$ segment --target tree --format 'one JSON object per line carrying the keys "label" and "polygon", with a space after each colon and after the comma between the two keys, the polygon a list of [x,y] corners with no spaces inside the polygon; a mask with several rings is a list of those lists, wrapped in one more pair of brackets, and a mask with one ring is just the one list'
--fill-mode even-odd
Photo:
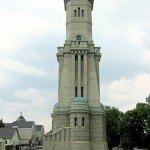
{"label": "tree", "polygon": [[146,103],[138,103],[136,106],[136,108],[142,116],[143,118],[143,120],[145,124],[144,133],[145,133],[144,137],[144,141],[145,141],[143,145],[145,146],[143,147],[148,147],[150,150],[150,93],[148,97],[146,97]]}
{"label": "tree", "polygon": [[127,111],[123,117],[122,119],[121,126],[121,136],[122,134],[121,140],[122,146],[125,148],[131,149],[136,146],[139,148],[146,147],[147,147],[150,145],[149,140],[150,142],[150,95],[146,98],[146,102],[148,103],[138,103],[136,104],[136,108],[133,110]]}
{"label": "tree", "polygon": [[150,103],[150,93],[148,97],[146,97],[146,101],[149,105]]}
{"label": "tree", "polygon": [[116,108],[115,107],[105,106],[106,120],[106,131],[107,141],[109,149],[112,149],[112,147],[115,147],[119,145],[120,143],[120,122],[123,115],[123,113]]}
{"label": "tree", "polygon": [[137,103],[136,108],[136,109],[141,116],[143,121],[144,121],[145,125],[145,129],[144,130],[145,134],[150,133],[150,105],[147,103]]}
{"label": "tree", "polygon": [[145,132],[144,134],[145,124],[145,120],[144,122],[143,117],[137,109],[135,109],[133,110],[127,111],[124,115],[122,119],[121,125],[120,129],[121,127],[121,144],[123,148],[127,149],[131,149],[137,146],[140,148],[141,147],[143,147],[144,141]]}
{"label": "tree", "polygon": [[1,118],[0,123],[0,128],[5,127],[5,125],[2,120]]}
{"label": "tree", "polygon": [[150,93],[149,95],[146,99],[146,103],[137,103],[136,108],[132,110],[128,111],[124,114],[117,109],[118,108],[107,106],[105,106],[106,118],[106,132],[108,145],[109,149],[110,149],[119,145],[119,143],[125,149],[132,149],[137,146],[139,148],[141,148],[146,147],[150,149]]}

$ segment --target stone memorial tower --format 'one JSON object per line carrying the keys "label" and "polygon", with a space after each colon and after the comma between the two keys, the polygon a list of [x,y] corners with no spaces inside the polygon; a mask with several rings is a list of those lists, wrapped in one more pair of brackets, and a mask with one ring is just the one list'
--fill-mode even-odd
{"label": "stone memorial tower", "polygon": [[100,96],[99,73],[99,63],[101,56],[100,47],[95,47],[93,43],[92,34],[92,13],[94,0],[64,0],[64,4],[66,12],[66,38],[65,42],[64,47],[58,47],[57,59],[59,64],[59,80],[58,103],[54,107],[52,115],[52,131],[48,133],[44,136],[44,144],[43,146],[44,150],[106,150],[107,148],[106,138],[105,119],[105,115],[103,106],[100,102]]}

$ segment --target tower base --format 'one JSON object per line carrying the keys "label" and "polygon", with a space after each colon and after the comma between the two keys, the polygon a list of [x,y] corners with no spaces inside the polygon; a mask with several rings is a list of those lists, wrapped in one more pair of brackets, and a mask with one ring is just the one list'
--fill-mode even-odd
{"label": "tower base", "polygon": [[74,98],[72,102],[70,107],[65,107],[65,109],[59,105],[55,105],[53,114],[52,115],[53,124],[52,125],[52,130],[51,132],[44,135],[43,144],[43,150],[107,150],[106,135],[105,122],[106,124],[104,109],[103,110],[103,106],[100,102],[99,106],[91,107],[89,109],[87,100],[84,98]]}
{"label": "tower base", "polygon": [[69,142],[56,142],[44,141],[43,148],[43,150],[108,150],[107,143],[105,142],[87,142],[83,141],[82,143],[82,141],[78,142],[79,141]]}

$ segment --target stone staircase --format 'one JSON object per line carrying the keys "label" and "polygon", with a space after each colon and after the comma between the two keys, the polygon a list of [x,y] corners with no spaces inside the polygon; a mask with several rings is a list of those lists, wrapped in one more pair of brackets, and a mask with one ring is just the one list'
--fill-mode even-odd
{"label": "stone staircase", "polygon": [[53,133],[49,133],[44,136],[46,142],[47,141],[58,142],[62,142],[71,141],[70,136],[71,138],[71,127],[66,127],[62,128],[58,130]]}

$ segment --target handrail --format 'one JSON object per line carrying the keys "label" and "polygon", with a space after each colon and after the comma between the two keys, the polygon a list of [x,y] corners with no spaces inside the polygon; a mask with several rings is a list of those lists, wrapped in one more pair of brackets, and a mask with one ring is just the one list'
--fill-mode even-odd
{"label": "handrail", "polygon": [[61,128],[56,131],[55,132],[46,134],[47,135],[52,135],[56,134],[62,130],[67,129],[71,129],[73,127],[65,127]]}
{"label": "handrail", "polygon": [[70,133],[71,135],[70,129],[73,127],[64,127],[62,128],[61,128],[56,131],[52,133],[49,133],[45,135],[45,140],[49,140],[54,142],[65,141],[70,141],[71,140],[70,137]]}

